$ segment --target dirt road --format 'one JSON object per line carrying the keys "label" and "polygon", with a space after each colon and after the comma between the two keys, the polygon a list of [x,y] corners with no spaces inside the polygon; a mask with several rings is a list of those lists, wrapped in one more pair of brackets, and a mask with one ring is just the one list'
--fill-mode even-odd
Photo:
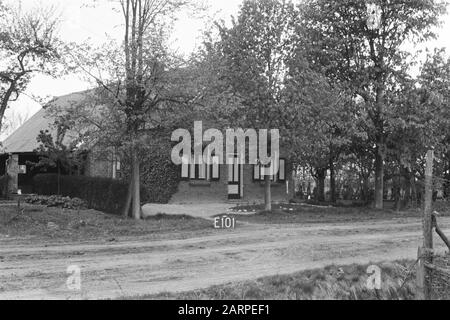
{"label": "dirt road", "polygon": [[[248,280],[270,275],[283,274],[334,264],[366,263],[415,258],[420,240],[421,221],[415,218],[404,218],[395,220],[345,224],[276,225],[241,225],[234,231],[221,230],[209,235],[182,240],[150,240],[143,238],[121,238],[116,243],[92,242],[62,245],[32,243],[26,239],[0,239],[0,299],[87,299],[129,297],[155,293],[193,290],[227,282]],[[81,267],[82,292],[73,292],[66,289],[67,269],[71,264]],[[450,218],[444,218],[440,222],[446,232],[450,234]]]}

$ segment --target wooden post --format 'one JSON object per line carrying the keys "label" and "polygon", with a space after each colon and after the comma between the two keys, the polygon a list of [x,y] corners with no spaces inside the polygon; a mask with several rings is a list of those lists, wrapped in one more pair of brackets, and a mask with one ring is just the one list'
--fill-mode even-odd
{"label": "wooden post", "polygon": [[426,286],[425,267],[424,258],[424,251],[423,247],[419,247],[418,252],[418,259],[416,276],[417,284],[416,300],[425,300],[426,298],[425,290]]}
{"label": "wooden post", "polygon": [[434,212],[432,215],[432,221],[433,227],[442,240],[446,245],[450,250],[450,241],[443,232],[440,228],[437,223],[437,212]]}
{"label": "wooden post", "polygon": [[431,295],[431,275],[425,264],[432,264],[433,240],[433,235],[432,231],[433,227],[432,206],[433,182],[433,173],[434,151],[430,150],[427,154],[425,176],[425,199],[424,204],[423,227],[423,252],[419,252],[421,267],[423,273],[422,277],[423,289],[423,297],[425,300],[429,300]]}
{"label": "wooden post", "polygon": [[424,247],[425,250],[429,249],[433,249],[433,241],[432,230],[433,226],[432,219],[432,205],[433,183],[433,172],[434,152],[430,150],[427,154],[426,168],[425,175],[425,201],[424,208],[423,225]]}

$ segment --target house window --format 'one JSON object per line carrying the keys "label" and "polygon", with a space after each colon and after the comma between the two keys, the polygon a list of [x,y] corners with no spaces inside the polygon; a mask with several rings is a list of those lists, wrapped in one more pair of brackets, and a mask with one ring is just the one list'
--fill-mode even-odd
{"label": "house window", "polygon": [[277,180],[281,182],[285,182],[286,180],[286,160],[284,159],[280,159],[279,162],[279,168]]}
{"label": "house window", "polygon": [[184,180],[189,180],[190,175],[190,171],[189,158],[185,156],[184,155],[182,159],[181,172],[181,178]]}
{"label": "house window", "polygon": [[[277,174],[275,175],[272,173],[269,174],[271,178],[271,181],[276,182],[285,182],[286,180],[286,160],[284,159],[279,159],[279,169]],[[254,181],[264,181],[265,179],[265,173],[266,169],[263,166],[259,165],[254,165],[254,169],[253,178]],[[269,170],[273,170],[272,166]]]}
{"label": "house window", "polygon": [[190,163],[189,158],[184,156],[182,160],[181,171],[181,176],[182,180],[201,180],[216,181],[220,180],[220,174],[219,157],[213,156],[213,157],[209,164],[205,163],[199,164]]}
{"label": "house window", "polygon": [[121,171],[121,164],[120,159],[116,157],[113,162],[113,167],[112,178],[115,179],[120,179],[121,177],[122,172]]}
{"label": "house window", "polygon": [[228,161],[229,162],[228,167],[229,165],[229,169],[228,182],[231,183],[239,183],[241,175],[240,174],[240,169],[241,167],[239,162],[239,158],[235,157],[231,157]]}
{"label": "house window", "polygon": [[213,181],[217,181],[220,180],[220,172],[219,157],[213,155],[211,163],[209,166],[209,176],[208,178]]}
{"label": "house window", "polygon": [[207,171],[206,173],[207,165],[204,163],[200,164],[196,164],[192,163],[190,167],[191,168],[190,175],[190,179],[193,180],[206,180],[207,176]]}

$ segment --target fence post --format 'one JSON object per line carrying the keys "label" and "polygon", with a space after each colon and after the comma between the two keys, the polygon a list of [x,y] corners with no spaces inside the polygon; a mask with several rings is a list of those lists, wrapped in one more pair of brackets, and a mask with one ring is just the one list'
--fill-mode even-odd
{"label": "fence post", "polygon": [[425,263],[432,264],[433,240],[433,235],[432,231],[433,227],[432,214],[433,188],[433,173],[434,151],[430,149],[427,153],[426,161],[425,180],[425,199],[424,204],[423,227],[423,251],[420,257],[423,265],[423,282],[424,284],[423,289],[424,299],[429,300],[431,295],[431,275],[429,271],[424,265]]}
{"label": "fence post", "polygon": [[432,230],[433,226],[432,221],[432,211],[433,181],[433,173],[434,151],[428,151],[427,155],[425,177],[425,193],[424,210],[423,225],[424,247],[426,249],[433,249],[433,241]]}
{"label": "fence post", "polygon": [[426,282],[425,271],[426,271],[424,263],[424,250],[422,246],[418,248],[418,259],[416,276],[417,284],[416,300],[425,300],[426,294],[425,295],[426,287]]}

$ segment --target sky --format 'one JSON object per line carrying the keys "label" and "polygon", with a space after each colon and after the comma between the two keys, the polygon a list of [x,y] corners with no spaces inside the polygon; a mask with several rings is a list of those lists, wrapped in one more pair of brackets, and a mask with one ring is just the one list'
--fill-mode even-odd
{"label": "sky", "polygon": [[[54,6],[61,14],[61,21],[60,34],[62,39],[68,41],[82,42],[88,39],[93,43],[105,43],[106,35],[118,39],[122,39],[122,32],[120,27],[121,19],[119,14],[106,5],[99,5],[95,7],[83,5],[92,1],[82,0],[21,0],[21,5],[25,8],[32,8],[41,4]],[[203,32],[210,24],[212,20],[222,19],[229,22],[231,16],[237,14],[242,0],[194,0],[206,3],[207,10],[202,17],[196,17],[189,13],[181,13],[175,25],[171,45],[172,49],[187,55],[195,50],[201,43]],[[75,76],[71,76],[61,79],[53,79],[48,77],[38,76],[33,79],[24,95],[17,102],[13,103],[6,116],[28,119],[42,107],[30,97],[37,96],[43,98],[55,97],[86,89],[91,85]],[[445,24],[438,32],[439,38],[422,46],[431,50],[436,47],[446,47],[450,53],[450,14],[445,19]],[[8,0],[17,3],[18,0]],[[0,140],[5,137],[0,136]]]}

